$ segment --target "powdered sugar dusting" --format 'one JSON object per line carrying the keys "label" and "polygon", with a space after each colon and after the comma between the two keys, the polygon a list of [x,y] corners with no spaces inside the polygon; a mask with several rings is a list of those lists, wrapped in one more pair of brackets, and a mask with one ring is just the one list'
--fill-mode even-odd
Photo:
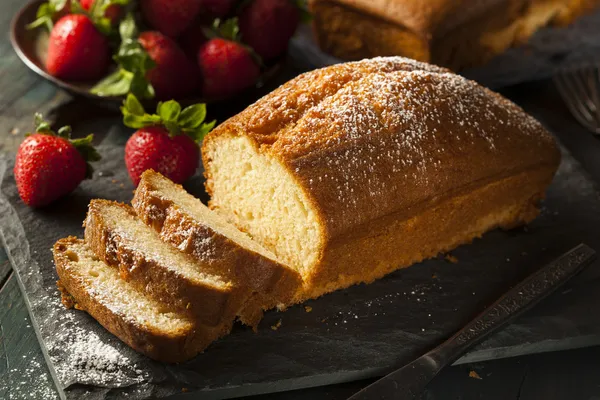
{"label": "powdered sugar dusting", "polygon": [[[65,329],[60,331],[57,338],[49,344],[48,349],[52,360],[57,368],[56,372],[61,382],[68,382],[72,381],[85,384],[106,385],[110,387],[118,387],[128,384],[141,383],[149,379],[149,373],[139,368],[126,354],[121,347],[117,348],[111,342],[117,339],[110,337],[101,339],[94,331],[82,328],[71,321],[67,321]],[[69,348],[68,352],[59,352],[60,356],[55,352],[64,348]]]}
{"label": "powdered sugar dusting", "polygon": [[[318,200],[325,210],[330,222],[368,220],[412,204],[400,204],[395,193],[411,191],[424,199],[444,188],[453,189],[494,173],[483,167],[462,165],[470,154],[477,154],[480,162],[485,157],[500,171],[510,151],[516,147],[506,143],[514,141],[548,149],[551,138],[536,120],[524,113],[519,107],[473,82],[440,68],[397,57],[373,59],[326,68],[313,74],[313,79],[320,83],[311,85],[323,95],[309,101],[294,81],[276,94],[277,110],[270,108],[273,98],[257,103],[258,108],[272,111],[271,118],[279,118],[285,104],[301,104],[290,113],[302,114],[279,132],[269,146],[289,160],[290,168],[305,180],[309,193],[325,196]],[[456,169],[464,170],[463,179],[456,179]],[[550,152],[541,150],[542,158]],[[309,73],[301,79],[308,81]],[[531,160],[517,160],[514,164]]]}

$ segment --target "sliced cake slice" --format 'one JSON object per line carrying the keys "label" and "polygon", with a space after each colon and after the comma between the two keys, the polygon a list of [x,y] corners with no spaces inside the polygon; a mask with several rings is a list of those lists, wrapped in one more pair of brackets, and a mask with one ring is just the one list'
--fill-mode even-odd
{"label": "sliced cake slice", "polygon": [[107,265],[94,255],[84,241],[73,237],[59,240],[53,247],[54,258],[64,303],[87,312],[109,331],[135,350],[157,360],[167,362],[181,362],[191,358],[203,350],[213,341],[229,332],[231,324],[208,328],[196,325],[193,319],[184,313],[178,312],[167,304],[156,300],[119,277],[118,270]]}
{"label": "sliced cake slice", "polygon": [[131,203],[139,218],[158,232],[162,240],[173,245],[183,252],[191,255],[200,262],[209,264],[227,279],[240,286],[244,286],[256,292],[263,301],[262,307],[266,309],[289,303],[303,283],[298,272],[278,262],[273,253],[260,245],[228,222],[224,218],[207,208],[201,201],[190,194],[183,188],[157,172],[149,170],[142,174],[141,180]]}
{"label": "sliced cake slice", "polygon": [[252,293],[235,287],[219,275],[214,273],[210,265],[200,263],[190,256],[181,252],[174,247],[162,241],[157,233],[137,218],[133,209],[127,205],[111,201],[95,199],[90,202],[85,224],[85,241],[97,257],[109,265],[118,266],[122,277],[140,289],[145,290],[156,299],[190,313],[197,317],[200,323],[210,326],[218,325],[225,319],[233,320],[248,300]]}

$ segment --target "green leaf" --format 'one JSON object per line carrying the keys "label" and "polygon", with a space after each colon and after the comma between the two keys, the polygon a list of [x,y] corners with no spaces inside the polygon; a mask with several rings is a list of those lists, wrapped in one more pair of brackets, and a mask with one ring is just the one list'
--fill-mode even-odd
{"label": "green leaf", "polygon": [[86,162],[86,178],[91,178],[93,174],[93,168],[89,162],[97,161],[101,159],[101,156],[93,146],[92,144],[94,135],[90,134],[84,138],[76,139],[70,141],[73,145],[82,156]]}
{"label": "green leaf", "polygon": [[102,34],[106,36],[110,36],[113,32],[111,20],[105,17],[99,17],[94,19],[94,24],[96,27]]}
{"label": "green leaf", "polygon": [[171,136],[175,136],[181,134],[181,129],[177,122],[175,121],[166,121],[162,120],[162,125],[167,129]]}
{"label": "green leaf", "polygon": [[131,93],[136,95],[141,98],[147,99],[151,99],[155,97],[155,92],[153,87],[150,82],[146,79],[145,75],[139,73],[135,73],[133,77],[131,84],[130,91]]}
{"label": "green leaf", "polygon": [[127,94],[130,90],[132,78],[132,73],[128,72],[120,67],[118,70],[104,78],[93,87],[90,91],[92,93],[101,96],[119,96]]}
{"label": "green leaf", "polygon": [[179,123],[184,129],[188,129],[192,130],[199,127],[203,123],[206,116],[206,104],[196,104],[191,106],[186,107],[181,113],[179,117]]}
{"label": "green leaf", "polygon": [[166,102],[159,102],[157,108],[157,113],[161,118],[163,122],[170,122],[177,123],[177,121],[181,112],[181,107],[178,102],[174,100],[171,100]]}
{"label": "green leaf", "polygon": [[124,17],[119,26],[119,32],[122,40],[124,41],[129,39],[130,40],[137,38],[138,34],[138,30],[132,13],[129,13]]}
{"label": "green leaf", "polygon": [[42,114],[37,112],[34,116],[34,121],[35,131],[41,133],[49,134],[54,135],[55,133],[51,128],[50,123],[44,120]]}
{"label": "green leaf", "polygon": [[237,17],[222,21],[218,18],[214,20],[213,24],[213,28],[216,33],[222,38],[234,41],[239,41],[240,39],[238,22],[238,18]]}
{"label": "green leaf", "polygon": [[126,99],[124,105],[129,113],[130,113],[137,116],[142,116],[145,114],[145,110],[143,106],[136,97],[135,95],[131,94],[129,94]]}
{"label": "green leaf", "polygon": [[214,127],[216,123],[215,119],[209,123],[206,123],[201,125],[195,129],[190,131],[186,131],[185,133],[193,139],[196,143],[200,143],[204,138]]}
{"label": "green leaf", "polygon": [[42,3],[38,8],[36,14],[36,19],[32,22],[26,25],[26,29],[35,29],[41,26],[45,26],[50,32],[53,27],[53,23],[54,11],[49,3]]}
{"label": "green leaf", "polygon": [[63,9],[67,4],[67,1],[69,0],[49,0],[49,4],[55,9],[53,10],[59,11]]}
{"label": "green leaf", "polygon": [[68,139],[71,137],[72,130],[70,126],[62,126],[58,131],[58,136],[63,138]]}
{"label": "green leaf", "polygon": [[161,124],[162,120],[158,115],[151,115],[146,113],[142,105],[133,94],[129,94],[125,100],[121,109],[123,116],[123,123],[130,128],[139,129],[143,127]]}

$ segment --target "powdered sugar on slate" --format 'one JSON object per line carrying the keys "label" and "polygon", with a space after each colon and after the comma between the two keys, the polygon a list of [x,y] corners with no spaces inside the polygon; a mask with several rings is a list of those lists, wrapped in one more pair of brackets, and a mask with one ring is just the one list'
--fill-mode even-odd
{"label": "powdered sugar on slate", "polygon": [[[100,338],[95,332],[88,329],[83,329],[72,322],[67,324],[66,329],[62,331],[48,349],[51,357],[57,368],[57,372],[60,382],[67,382],[72,381],[85,384],[105,384],[111,387],[119,387],[126,384],[140,383],[149,380],[148,371],[143,371],[123,352],[121,347],[116,348],[109,342],[117,338]],[[54,353],[62,348],[69,348],[68,352],[60,352],[61,356],[55,359]]]}

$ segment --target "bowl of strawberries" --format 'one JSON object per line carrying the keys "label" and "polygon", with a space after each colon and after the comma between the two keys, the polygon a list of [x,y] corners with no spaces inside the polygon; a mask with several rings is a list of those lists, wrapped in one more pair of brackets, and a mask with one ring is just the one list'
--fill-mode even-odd
{"label": "bowl of strawberries", "polygon": [[147,103],[176,99],[182,103],[213,103],[252,94],[274,75],[285,57],[288,44],[300,23],[308,17],[303,0],[38,0],[28,4],[12,19],[11,42],[18,55],[27,66],[42,77],[75,94],[119,105],[128,93]]}

